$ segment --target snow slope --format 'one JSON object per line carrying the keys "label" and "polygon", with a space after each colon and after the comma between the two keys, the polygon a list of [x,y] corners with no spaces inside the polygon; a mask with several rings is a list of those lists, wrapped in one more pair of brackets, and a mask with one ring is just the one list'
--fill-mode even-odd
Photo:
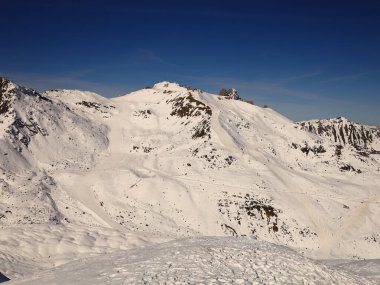
{"label": "snow slope", "polygon": [[[380,140],[376,133],[360,147],[331,140],[332,136],[316,132],[297,124],[268,108],[261,108],[239,100],[232,100],[173,83],[163,82],[118,98],[108,99],[93,93],[74,90],[51,90],[41,94],[13,83],[1,78],[0,123],[0,184],[0,236],[5,238],[28,236],[22,243],[0,242],[0,272],[12,278],[68,262],[72,259],[123,248],[137,247],[160,241],[195,236],[246,236],[291,247],[314,258],[380,258],[380,187]],[[66,240],[72,241],[69,246],[57,246]],[[51,245],[46,248],[39,243],[48,240]],[[40,247],[43,254],[31,248]]]}
{"label": "snow slope", "polygon": [[281,246],[256,241],[246,238],[208,238],[204,237],[179,240],[141,249],[131,250],[110,254],[99,257],[76,261],[35,275],[11,282],[8,284],[26,284],[30,285],[57,284],[174,284],[328,284],[356,285],[363,284],[376,284],[375,280],[371,280],[363,276],[356,275],[335,267],[323,265],[301,256],[293,251]]}
{"label": "snow slope", "polygon": [[0,249],[1,271],[8,277],[13,279],[20,276],[29,275],[42,270],[61,265],[73,260],[99,254],[104,254],[127,249],[145,246],[166,240],[153,235],[144,234],[124,233],[110,228],[96,227],[90,227],[75,225],[41,225],[28,225],[9,227],[1,230],[0,241]]}

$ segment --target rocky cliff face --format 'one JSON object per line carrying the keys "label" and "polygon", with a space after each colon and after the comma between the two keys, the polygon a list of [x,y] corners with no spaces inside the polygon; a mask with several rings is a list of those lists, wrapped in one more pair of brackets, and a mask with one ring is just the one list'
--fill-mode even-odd
{"label": "rocky cliff face", "polygon": [[313,133],[319,136],[328,138],[333,142],[342,145],[350,145],[358,150],[367,149],[371,149],[373,144],[380,140],[380,129],[374,126],[370,126],[354,123],[343,117],[333,118],[335,119],[323,120],[316,120],[300,122],[298,124],[300,129]]}

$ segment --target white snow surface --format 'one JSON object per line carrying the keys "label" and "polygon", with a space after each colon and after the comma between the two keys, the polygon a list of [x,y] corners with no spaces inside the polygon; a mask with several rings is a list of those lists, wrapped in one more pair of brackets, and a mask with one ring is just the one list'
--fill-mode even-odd
{"label": "white snow surface", "polygon": [[[300,254],[316,259],[341,260],[345,265],[360,259],[373,259],[364,265],[351,264],[350,270],[362,268],[366,274],[375,270],[380,256],[380,140],[374,128],[370,128],[373,138],[359,147],[332,140],[328,126],[322,135],[304,130],[300,126],[269,108],[262,108],[237,100],[232,100],[166,81],[112,100],[93,93],[74,90],[52,90],[41,94],[1,79],[0,122],[0,272],[12,279],[24,276],[97,254],[106,254],[101,259],[115,259],[131,270],[130,260],[117,257],[115,251],[136,248],[136,253],[149,262],[149,255],[141,248],[156,243],[188,237],[215,236],[246,236],[259,241],[240,239],[237,246],[280,248],[275,245],[291,247]],[[201,245],[211,242],[211,238],[181,242]],[[75,263],[71,263],[61,270],[72,270]],[[223,244],[228,240],[215,238],[216,243]],[[96,258],[77,264],[96,263]],[[159,245],[156,252],[164,249],[166,245]],[[311,121],[307,126],[321,123]],[[136,272],[136,280],[143,278]],[[314,266],[318,262],[307,260]],[[316,269],[315,277],[322,272]],[[225,275],[232,279],[236,275]]]}
{"label": "white snow surface", "polygon": [[340,284],[344,285],[375,284],[375,280],[371,280],[365,277],[353,274],[341,269],[331,266],[327,266],[306,258],[285,247],[240,237],[236,238],[226,237],[198,238],[182,239],[140,249],[134,249],[76,261],[64,265],[44,272],[9,283],[14,284],[44,285],[63,284],[155,284]]}

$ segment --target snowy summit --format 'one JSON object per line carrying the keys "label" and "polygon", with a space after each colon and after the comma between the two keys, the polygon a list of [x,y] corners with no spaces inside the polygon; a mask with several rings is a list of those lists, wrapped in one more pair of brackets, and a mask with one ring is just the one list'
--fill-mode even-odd
{"label": "snowy summit", "polygon": [[293,284],[379,284],[380,232],[380,130],[376,127],[357,124],[344,118],[294,122],[269,108],[262,108],[241,100],[235,90],[227,96],[210,94],[198,89],[167,81],[110,100],[95,93],[75,90],[52,90],[40,93],[0,78],[0,225],[0,272],[11,280],[9,284],[158,284],[166,283]]}

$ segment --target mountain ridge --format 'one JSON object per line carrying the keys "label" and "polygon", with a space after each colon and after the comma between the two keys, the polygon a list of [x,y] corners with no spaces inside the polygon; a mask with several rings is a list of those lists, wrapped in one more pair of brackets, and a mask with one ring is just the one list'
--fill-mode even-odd
{"label": "mountain ridge", "polygon": [[[35,225],[35,229],[47,226],[68,227],[74,236],[77,228],[107,233],[116,232],[170,239],[197,236],[246,236],[291,247],[312,257],[325,258],[379,258],[378,213],[380,173],[379,140],[375,135],[365,149],[333,141],[331,135],[322,136],[314,131],[314,122],[312,132],[269,108],[263,108],[238,100],[233,100],[169,82],[163,82],[110,100],[90,92],[71,90],[52,90],[33,96],[22,93],[10,103],[15,113],[1,124],[0,157],[2,191],[0,195],[0,223],[4,233],[17,232],[25,225]],[[30,261],[21,253],[16,254],[21,269]],[[6,260],[15,254],[10,247],[0,245],[0,249],[8,253]],[[15,269],[3,270],[0,266],[0,271],[9,277],[16,273]],[[37,238],[26,242],[32,245]],[[43,235],[49,238],[48,230]],[[78,248],[83,239],[78,239]]]}
{"label": "mountain ridge", "polygon": [[343,144],[349,144],[353,146],[358,150],[363,149],[367,149],[367,143],[372,143],[374,139],[380,138],[380,128],[376,126],[372,126],[354,123],[346,118],[342,117],[338,117],[336,118],[327,119],[321,120],[314,120],[304,121],[298,122],[300,128],[321,136],[325,136],[330,137],[333,142]]}

